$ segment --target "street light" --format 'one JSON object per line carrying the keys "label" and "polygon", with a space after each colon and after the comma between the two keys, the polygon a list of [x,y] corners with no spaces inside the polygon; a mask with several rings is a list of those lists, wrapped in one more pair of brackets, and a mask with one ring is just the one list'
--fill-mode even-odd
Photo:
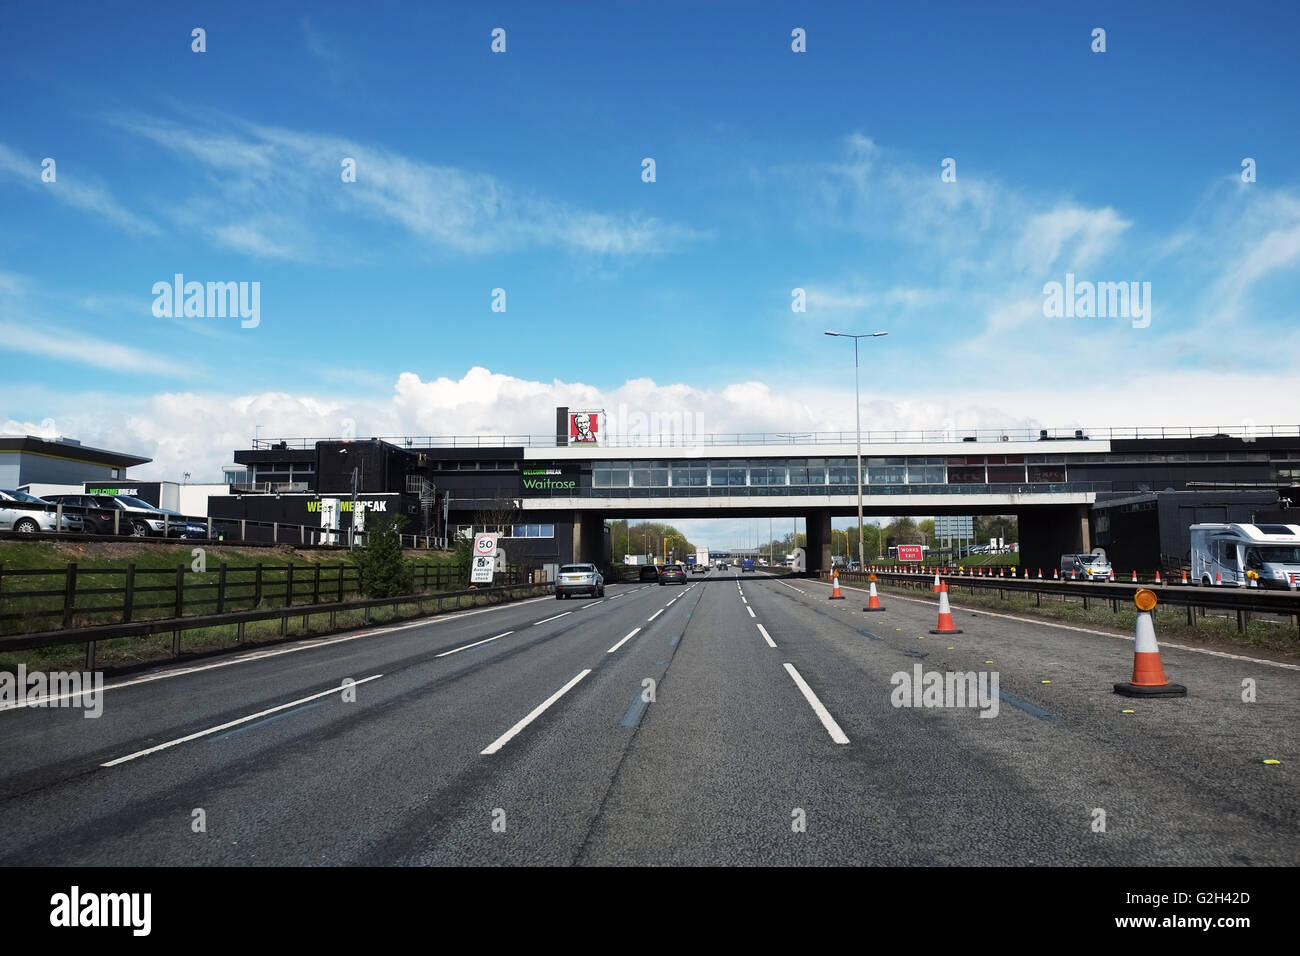
{"label": "street light", "polygon": [[854,339],[855,361],[855,416],[857,435],[857,473],[859,544],[859,567],[865,567],[865,553],[863,519],[862,471],[860,411],[858,340],[862,338],[886,336],[888,332],[882,331],[866,334],[843,333],[829,330],[824,333],[829,336],[848,337]]}

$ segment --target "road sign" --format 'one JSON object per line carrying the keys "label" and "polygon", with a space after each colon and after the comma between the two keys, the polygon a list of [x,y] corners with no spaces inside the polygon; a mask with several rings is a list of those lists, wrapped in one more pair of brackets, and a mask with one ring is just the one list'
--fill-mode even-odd
{"label": "road sign", "polygon": [[473,559],[473,563],[471,571],[471,584],[492,584],[495,565],[495,560],[493,556],[476,554]]}
{"label": "road sign", "polygon": [[901,544],[897,546],[897,552],[898,560],[906,562],[909,561],[919,562],[923,560],[923,549],[921,545],[903,545]]}
{"label": "road sign", "polygon": [[475,536],[471,575],[471,584],[488,584],[492,583],[496,563],[495,559],[498,549],[497,545],[498,537],[495,533],[482,533]]}
{"label": "road sign", "polygon": [[973,528],[973,518],[969,516],[941,516],[934,516],[935,527],[934,532],[936,539],[970,539],[974,537]]}

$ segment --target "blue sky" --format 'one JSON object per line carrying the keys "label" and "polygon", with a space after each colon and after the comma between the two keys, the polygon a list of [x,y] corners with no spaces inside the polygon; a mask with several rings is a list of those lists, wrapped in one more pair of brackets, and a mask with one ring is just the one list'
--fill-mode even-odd
{"label": "blue sky", "polygon": [[[327,435],[354,421],[358,434],[545,433],[553,404],[593,402],[612,411],[691,411],[704,431],[843,429],[853,425],[851,355],[823,329],[890,330],[869,348],[863,399],[867,426],[1179,424],[1295,421],[1300,407],[1300,161],[1296,11],[1292,4],[1010,4],[979,10],[968,4],[484,4],[136,5],[131,15],[89,3],[10,7],[0,46],[0,432],[60,432],[156,458],[159,473],[212,472],[253,434]],[[260,282],[260,324],[245,330],[232,318],[155,318],[152,285],[180,273],[188,280]],[[1069,273],[1094,281],[1151,282],[1152,320],[1044,317],[1042,286]],[[342,158],[357,159],[357,182],[340,181]],[[792,28],[807,30],[807,53],[791,52]],[[489,51],[493,27],[506,29],[506,53]],[[1257,161],[1257,182],[1241,182],[1242,158]],[[42,158],[56,159],[57,181],[41,182]],[[1106,53],[1091,52],[1093,27],[1106,29]],[[192,28],[206,30],[206,53],[191,52]],[[806,290],[807,312],[791,312],[792,289]],[[943,158],[956,159],[956,182],[940,181]],[[657,181],[642,182],[642,158],[655,159]],[[494,288],[506,290],[506,312],[490,311]]]}

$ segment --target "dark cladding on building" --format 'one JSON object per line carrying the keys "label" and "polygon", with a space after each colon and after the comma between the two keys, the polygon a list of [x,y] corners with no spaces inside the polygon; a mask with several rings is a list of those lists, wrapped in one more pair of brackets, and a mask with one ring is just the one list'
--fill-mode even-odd
{"label": "dark cladding on building", "polygon": [[[233,456],[246,471],[231,497],[211,498],[211,516],[317,527],[322,496],[340,498],[343,530],[350,526],[352,497],[371,515],[402,515],[406,532],[448,541],[460,533],[497,532],[510,561],[539,566],[572,561],[608,561],[608,521],[628,519],[802,517],[807,525],[810,569],[829,563],[830,518],[857,514],[856,460],[852,445],[832,436],[801,444],[773,436],[703,436],[688,445],[621,444],[607,435],[602,413],[583,413],[579,427],[559,408],[555,435],[527,438],[398,439],[261,441]],[[1166,567],[1186,557],[1188,525],[1194,522],[1272,520],[1300,493],[1300,429],[1291,425],[1267,435],[1196,435],[1185,429],[1151,437],[1086,434],[911,438],[863,445],[863,492],[868,515],[1015,514],[1020,518],[1022,558],[1029,566],[1055,567],[1061,553],[1104,547],[1121,566]]]}

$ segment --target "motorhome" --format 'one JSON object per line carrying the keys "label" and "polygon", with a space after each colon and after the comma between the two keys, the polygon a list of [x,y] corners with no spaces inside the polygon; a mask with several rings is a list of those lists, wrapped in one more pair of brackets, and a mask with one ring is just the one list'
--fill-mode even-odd
{"label": "motorhome", "polygon": [[1194,524],[1190,528],[1190,552],[1191,574],[1198,584],[1205,586],[1253,586],[1279,589],[1300,587],[1300,524],[1219,524]]}

